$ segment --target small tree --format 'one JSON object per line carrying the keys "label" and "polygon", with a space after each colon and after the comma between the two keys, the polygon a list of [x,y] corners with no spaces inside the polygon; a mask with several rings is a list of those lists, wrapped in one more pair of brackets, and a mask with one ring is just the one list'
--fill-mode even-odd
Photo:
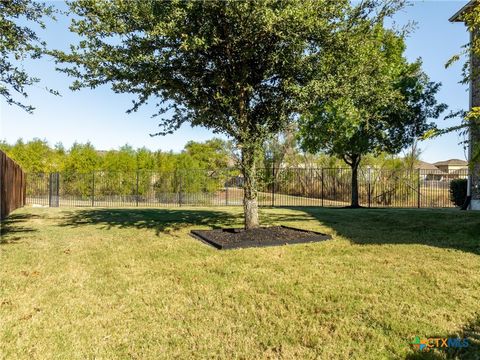
{"label": "small tree", "polygon": [[341,158],[352,168],[351,183],[351,208],[359,207],[358,171],[361,160],[366,154],[383,152],[395,154],[420,137],[435,125],[428,123],[428,118],[437,118],[447,105],[442,104],[438,105],[435,97],[440,85],[430,82],[428,78],[422,71],[420,62],[408,64],[403,56],[405,45],[402,37],[389,30],[378,27],[362,37],[362,42],[357,42],[349,58],[339,58],[338,73],[342,80],[341,93],[332,100],[320,99],[300,121],[301,130],[300,135],[303,148],[311,152],[325,151]]}
{"label": "small tree", "polygon": [[114,92],[138,94],[138,98],[130,112],[134,111],[154,97],[162,107],[157,116],[171,109],[174,116],[161,119],[162,134],[171,133],[187,122],[194,126],[204,126],[218,133],[224,133],[234,139],[241,154],[240,163],[244,179],[244,211],[246,228],[258,227],[257,184],[255,174],[261,146],[269,136],[285,129],[294,114],[300,110],[299,95],[306,95],[301,90],[318,72],[311,71],[314,64],[323,59],[323,75],[317,77],[317,85],[322,88],[330,84],[328,59],[341,49],[345,33],[355,31],[357,19],[379,20],[372,11],[381,8],[379,18],[400,0],[388,1],[384,7],[379,7],[384,1],[368,1],[354,7],[347,0],[283,1],[274,0],[248,1],[228,0],[220,1],[119,1],[79,0],[71,3],[71,10],[78,18],[73,20],[71,30],[84,38],[70,53],[56,52],[55,55],[60,63],[74,64],[62,70],[78,79],[73,85],[74,89],[111,84]]}

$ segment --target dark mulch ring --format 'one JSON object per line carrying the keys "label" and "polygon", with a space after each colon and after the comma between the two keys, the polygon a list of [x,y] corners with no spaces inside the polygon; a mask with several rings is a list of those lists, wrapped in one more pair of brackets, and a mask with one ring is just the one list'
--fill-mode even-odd
{"label": "dark mulch ring", "polygon": [[276,246],[280,245],[306,243],[323,241],[331,239],[330,236],[317,232],[298,229],[285,226],[277,226],[273,227],[262,227],[248,230],[240,229],[225,229],[203,230],[192,230],[190,235],[219,249],[228,249],[254,247]]}

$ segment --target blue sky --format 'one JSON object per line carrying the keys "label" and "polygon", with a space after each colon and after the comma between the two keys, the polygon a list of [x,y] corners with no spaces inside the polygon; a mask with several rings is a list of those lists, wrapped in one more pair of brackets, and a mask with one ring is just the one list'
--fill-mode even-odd
{"label": "blue sky", "polygon": [[[162,137],[152,137],[148,135],[158,130],[156,120],[149,116],[155,112],[154,104],[149,104],[133,114],[124,113],[131,105],[132,96],[114,93],[106,86],[93,90],[88,89],[72,92],[68,88],[72,80],[65,75],[54,71],[55,65],[51,59],[44,58],[38,61],[25,63],[25,68],[32,74],[42,79],[41,83],[29,89],[28,103],[36,107],[34,114],[30,115],[19,108],[7,105],[0,98],[0,139],[4,139],[11,143],[22,137],[25,141],[36,137],[48,140],[51,145],[61,141],[67,148],[74,142],[90,142],[98,149],[106,150],[119,147],[127,143],[135,147],[145,146],[153,150],[180,151],[188,140],[203,141],[216,136],[205,128],[185,126],[174,134]],[[411,6],[395,15],[394,21],[399,25],[405,24],[409,21],[415,21],[417,25],[415,32],[408,37],[406,55],[412,61],[421,57],[424,63],[424,69],[432,80],[444,84],[437,99],[449,105],[449,110],[468,109],[468,94],[465,86],[458,84],[461,68],[460,64],[448,69],[443,66],[451,56],[459,51],[460,47],[468,41],[468,34],[462,24],[450,24],[447,19],[468,1],[415,1]],[[461,140],[457,134],[451,134],[421,143],[423,160],[431,162],[452,158],[465,159],[465,153],[462,146],[457,143]],[[68,20],[60,17],[57,22],[49,21],[46,30],[40,33],[51,48],[65,48],[76,39],[68,30]],[[440,127],[446,127],[455,123],[452,119],[447,121],[442,118],[436,121]],[[63,96],[52,96],[44,90],[45,86],[58,90]],[[62,6],[62,2],[55,2],[55,6]]]}

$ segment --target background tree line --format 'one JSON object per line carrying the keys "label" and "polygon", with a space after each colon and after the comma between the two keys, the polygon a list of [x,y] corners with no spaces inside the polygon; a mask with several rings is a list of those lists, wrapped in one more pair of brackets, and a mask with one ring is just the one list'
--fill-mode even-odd
{"label": "background tree line", "polygon": [[[241,187],[243,183],[235,150],[230,142],[215,138],[204,142],[189,141],[181,152],[153,151],[144,147],[136,149],[129,145],[125,145],[116,150],[105,151],[96,149],[91,143],[74,143],[68,150],[61,143],[51,146],[46,140],[36,139],[29,141],[18,140],[12,145],[4,141],[0,142],[0,148],[21,165],[29,175],[29,197],[48,196],[49,173],[60,172],[60,195],[80,199],[90,199],[93,193],[97,201],[105,200],[136,201],[136,196],[154,198],[163,203],[178,202],[182,196],[184,201],[189,201],[188,197],[201,193],[216,196],[227,187]],[[312,154],[303,151],[293,130],[275,136],[263,145],[257,173],[260,188],[268,193],[274,185],[277,193],[307,195],[315,197],[320,195],[312,192],[315,186],[309,183],[319,179],[306,176],[300,187],[298,183],[299,174],[310,174],[301,169],[338,169],[346,166],[342,159],[324,153]],[[401,173],[413,166],[420,153],[416,152],[403,157],[387,154],[367,155],[362,158],[362,166]],[[341,171],[328,171],[327,175],[339,185],[344,184],[347,189],[350,182],[349,172]]]}
{"label": "background tree line", "polygon": [[187,143],[182,151],[178,153],[161,151],[153,151],[144,147],[136,149],[127,144],[116,150],[110,150],[106,151],[97,149],[90,143],[75,143],[67,150],[61,142],[51,147],[46,140],[36,139],[29,141],[18,140],[13,144],[9,144],[5,141],[0,142],[0,149],[18,163],[28,173],[50,173],[54,172],[71,173],[90,173],[94,171],[117,172],[134,172],[138,170],[146,170],[160,172],[172,172],[178,169],[217,169],[230,167],[230,144],[223,140],[215,138],[204,142],[197,142],[191,141]]}
{"label": "background tree line", "polygon": [[[144,147],[136,149],[127,144],[116,150],[103,150],[97,149],[90,143],[74,143],[68,150],[61,142],[52,146],[45,140],[37,138],[29,141],[19,139],[13,144],[9,144],[4,140],[0,142],[0,149],[19,164],[28,173],[51,173],[55,172],[87,174],[94,171],[115,172],[124,172],[148,171],[160,173],[172,173],[178,170],[188,170],[201,169],[213,171],[236,168],[238,160],[233,147],[229,141],[215,138],[202,142],[189,141],[182,151],[177,153],[170,151],[153,151]],[[341,168],[346,166],[341,158],[322,153],[316,154],[305,152],[300,148],[298,140],[293,133],[287,132],[275,136],[263,145],[259,167],[268,169],[285,167],[290,168]],[[366,155],[362,160],[361,165],[380,169],[399,170],[411,168],[419,158],[420,154],[417,149],[413,154],[407,153],[405,157],[383,153]]]}
{"label": "background tree line", "polygon": [[[163,193],[168,197],[183,192],[187,193],[212,192],[218,188],[224,186],[226,174],[213,176],[212,171],[228,168],[231,162],[229,142],[219,139],[212,139],[205,142],[188,142],[180,153],[157,151],[152,151],[144,147],[136,149],[129,145],[125,145],[116,150],[103,151],[97,149],[90,143],[74,143],[68,150],[60,143],[52,147],[46,140],[36,139],[25,142],[21,138],[14,144],[9,144],[4,141],[0,143],[0,147],[28,173],[31,180],[29,186],[30,195],[46,195],[48,174],[57,172],[61,173],[60,191],[71,196],[86,198],[94,192],[97,197],[106,196],[113,197],[138,195],[143,196],[153,192]],[[200,169],[207,169],[210,171],[197,171]],[[167,198],[162,201],[175,201]]]}

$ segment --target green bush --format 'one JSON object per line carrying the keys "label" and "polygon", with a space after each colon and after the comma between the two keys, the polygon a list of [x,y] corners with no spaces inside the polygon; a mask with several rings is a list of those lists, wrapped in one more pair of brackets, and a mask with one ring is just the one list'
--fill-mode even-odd
{"label": "green bush", "polygon": [[467,193],[467,184],[468,184],[466,179],[456,179],[451,181],[450,186],[450,197],[452,202],[457,206],[462,206],[464,203],[466,199]]}

